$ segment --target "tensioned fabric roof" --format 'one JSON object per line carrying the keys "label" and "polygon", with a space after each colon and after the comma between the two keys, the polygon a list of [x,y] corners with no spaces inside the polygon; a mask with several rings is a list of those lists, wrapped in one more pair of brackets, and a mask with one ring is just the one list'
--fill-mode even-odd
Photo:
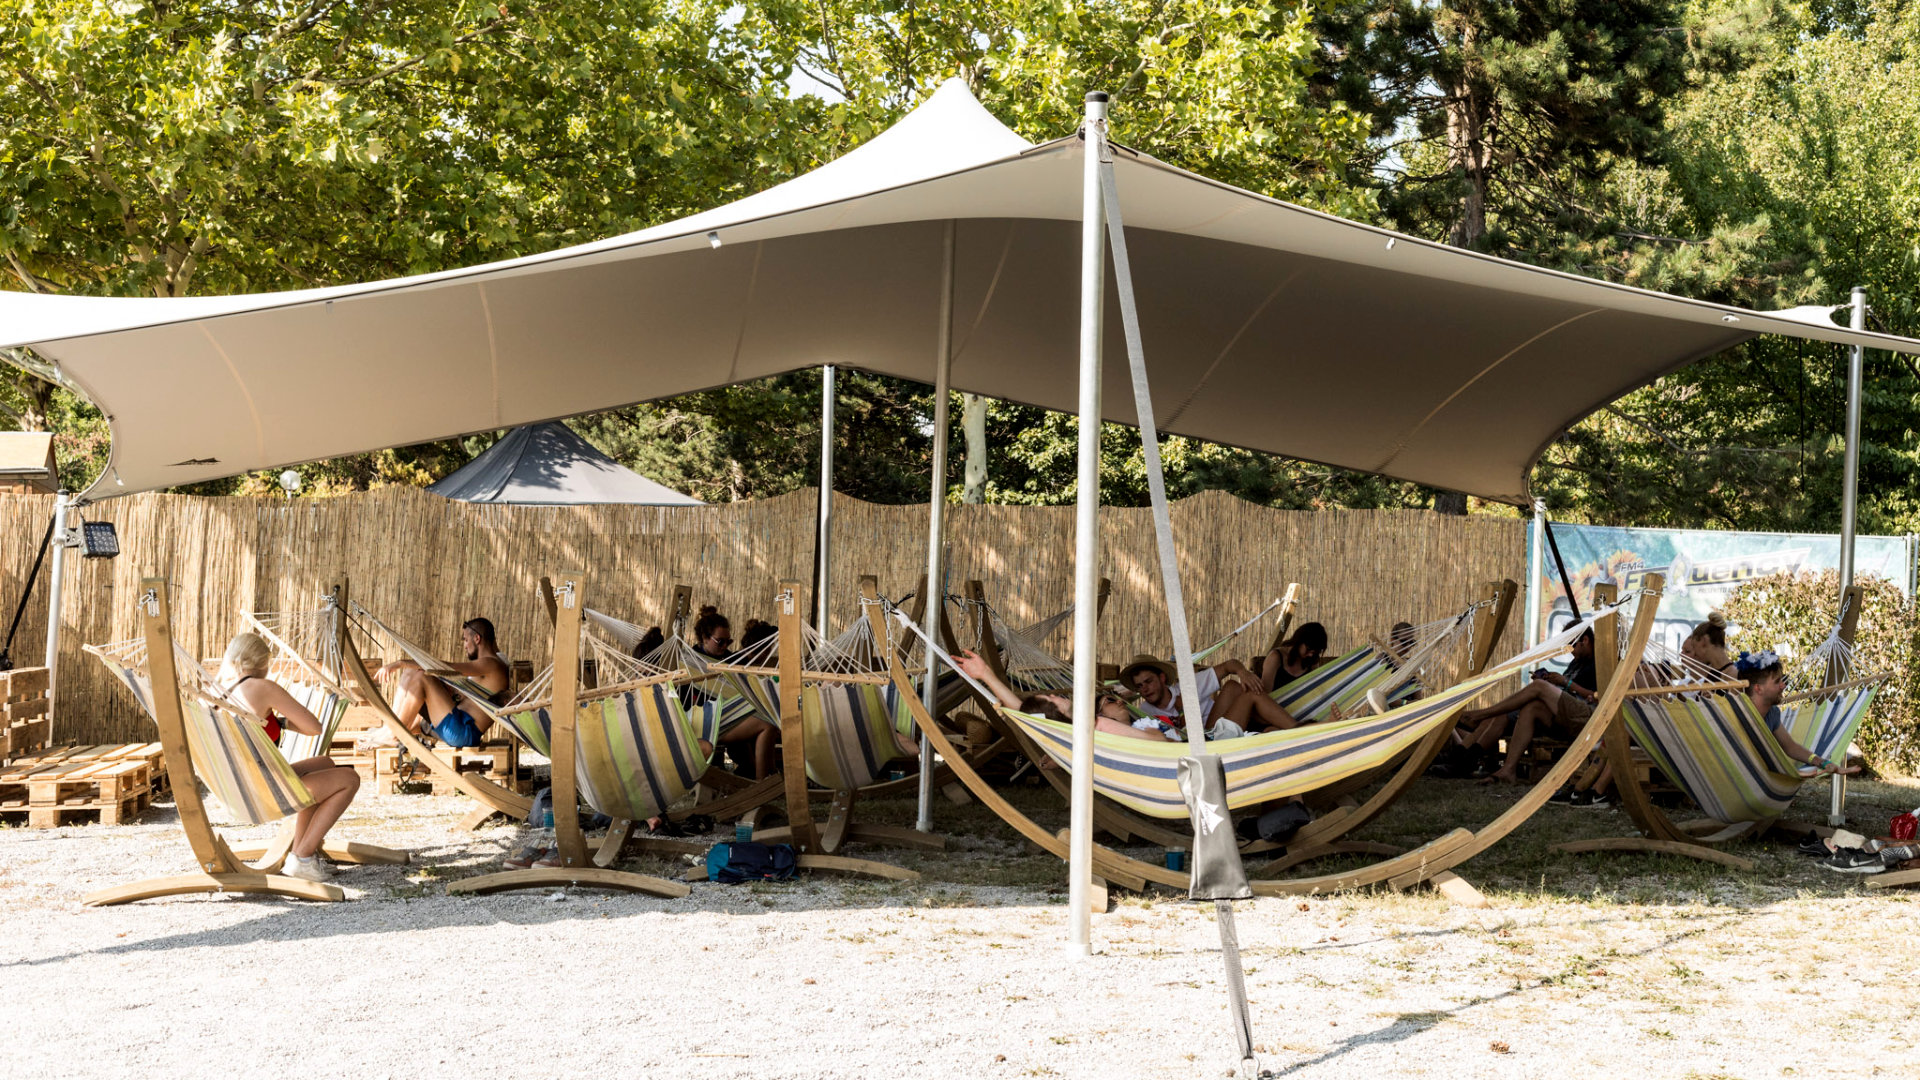
{"label": "tensioned fabric roof", "polygon": [[[1078,137],[1033,146],[1005,128],[954,81],[888,131],[820,169],[735,203],[643,231],[535,256],[414,278],[287,293],[172,299],[85,298],[0,292],[0,347],[29,346],[111,418],[114,468],[85,494],[92,499],[581,413],[831,363],[933,383],[948,223],[954,226],[952,376],[954,388],[1061,410],[1076,409],[1082,151]],[[1156,411],[1162,430],[1521,503],[1531,466],[1549,442],[1587,413],[1662,374],[1766,332],[1920,354],[1920,341],[1845,330],[1822,308],[1760,313],[1608,284],[1477,255],[1277,202],[1117,148],[1116,167]],[[1107,334],[1103,414],[1129,424],[1135,418],[1119,333]]]}
{"label": "tensioned fabric roof", "polygon": [[525,505],[635,504],[640,505],[703,505],[700,499],[680,493],[619,464],[564,424],[553,422],[521,426],[512,430],[470,462],[428,488],[433,493],[465,502]]}

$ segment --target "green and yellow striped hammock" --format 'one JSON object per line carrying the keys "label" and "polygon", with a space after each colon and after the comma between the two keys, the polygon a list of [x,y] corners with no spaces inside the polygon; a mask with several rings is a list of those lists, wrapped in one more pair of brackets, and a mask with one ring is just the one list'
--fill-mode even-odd
{"label": "green and yellow striped hammock", "polygon": [[352,703],[347,691],[339,645],[340,623],[344,621],[344,612],[330,601],[318,609],[279,613],[245,613],[251,629],[273,645],[275,653],[269,664],[268,677],[281,685],[320,722],[321,732],[310,736],[283,725],[278,747],[289,762],[328,755],[337,728]]}
{"label": "green and yellow striped hammock", "polygon": [[[1790,759],[1744,692],[1737,691],[1629,698],[1621,715],[1635,743],[1651,756],[1655,765],[1715,820],[1729,824],[1770,820],[1779,817],[1793,801],[1804,781],[1797,771],[1798,763]],[[1833,693],[1782,704],[1784,727],[1804,746],[1821,757],[1842,761],[1879,685],[1878,679]]]}
{"label": "green and yellow striped hammock", "polygon": [[[1229,808],[1238,809],[1310,792],[1386,764],[1456,716],[1469,702],[1516,671],[1561,653],[1605,611],[1596,611],[1553,638],[1451,688],[1375,715],[1302,725],[1293,729],[1207,742],[1207,751],[1222,757],[1226,772]],[[1162,819],[1184,818],[1189,814],[1178,785],[1178,762],[1192,753],[1189,745],[1098,732],[1094,733],[1094,790],[1139,813]],[[1072,769],[1073,725],[1002,707],[1000,711],[1028,735],[1057,767]],[[894,616],[906,629],[926,640],[925,632],[897,611]]]}
{"label": "green and yellow striped hammock", "polygon": [[[258,825],[285,818],[313,805],[316,800],[266,733],[264,724],[236,702],[217,693],[202,666],[176,644],[176,669],[179,674],[181,710],[193,772],[221,805],[235,824]],[[142,639],[87,647],[128,689],[150,720],[155,718],[152,684],[145,668],[146,646]]]}
{"label": "green and yellow striped hammock", "polygon": [[[703,738],[711,745],[717,733],[719,709],[705,706],[688,713],[678,692],[690,675],[684,671],[661,672],[630,656],[615,652],[581,625],[581,657],[592,659],[601,678],[615,680],[601,689],[583,690],[575,712],[575,774],[581,802],[610,817],[641,821],[664,813],[696,786],[711,756],[698,745]],[[550,665],[504,707],[494,705],[486,688],[463,676],[433,673],[465,698],[469,704],[538,754],[551,757],[551,687],[555,672]],[[429,653],[362,609],[356,611],[424,668],[438,663]]]}

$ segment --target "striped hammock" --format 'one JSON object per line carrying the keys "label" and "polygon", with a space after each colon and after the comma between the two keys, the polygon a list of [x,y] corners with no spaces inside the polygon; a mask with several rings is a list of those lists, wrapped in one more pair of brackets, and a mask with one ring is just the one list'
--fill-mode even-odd
{"label": "striped hammock", "polygon": [[[1732,823],[1777,819],[1793,801],[1803,782],[1797,771],[1798,764],[1788,757],[1744,692],[1630,698],[1621,715],[1635,743],[1649,754],[1658,768],[1715,820]],[[1822,698],[1812,698],[1780,706],[1788,731],[1814,754],[1840,760],[1865,715],[1878,684],[1872,683]]]}
{"label": "striped hammock", "polygon": [[[1422,700],[1412,702],[1378,715],[1304,725],[1292,729],[1209,742],[1206,749],[1224,759],[1230,808],[1237,809],[1312,791],[1385,764],[1447,722],[1473,698],[1511,673],[1504,667]],[[1178,762],[1192,753],[1187,744],[1096,733],[1094,787],[1101,794],[1143,814],[1162,819],[1186,818],[1188,811],[1178,783]],[[1072,725],[1002,708],[1061,769],[1071,769]]]}
{"label": "striped hammock", "polygon": [[283,756],[292,762],[328,755],[336,731],[352,702],[346,690],[338,644],[338,622],[345,617],[340,608],[330,603],[318,609],[280,613],[246,613],[250,628],[271,644],[275,651],[266,676],[279,684],[317,719],[321,727],[319,734],[307,735],[283,724],[278,746]]}
{"label": "striped hammock", "polygon": [[[889,763],[903,756],[892,733],[912,731],[911,715],[892,687],[867,683],[804,683],[801,698],[806,765],[810,781],[824,788],[842,792],[870,785],[884,774]],[[780,716],[779,677],[743,671],[727,671],[722,674],[740,698],[752,701],[755,711],[777,728]]]}
{"label": "striped hammock", "polygon": [[[230,700],[216,697],[203,668],[176,645],[176,670],[180,672],[179,698],[192,769],[235,824],[256,825],[278,820],[315,804],[314,797],[266,733],[263,724]],[[144,660],[145,642],[137,641],[87,647],[128,689],[151,720],[156,716],[150,676],[139,662]]]}
{"label": "striped hammock", "polygon": [[[674,684],[662,682],[579,703],[576,713],[575,771],[581,800],[594,809],[611,817],[642,821],[661,814],[692,790],[708,767],[708,756],[698,744],[703,735],[695,720],[683,709]],[[551,757],[551,709],[542,707],[529,710],[503,710],[494,716],[536,753]]]}
{"label": "striped hammock", "polygon": [[[1275,690],[1270,695],[1292,715],[1303,722],[1320,722],[1330,716],[1336,704],[1347,715],[1365,706],[1369,690],[1387,684],[1399,676],[1398,668],[1375,647],[1368,644],[1317,667]],[[1395,705],[1406,702],[1422,691],[1417,681],[1410,680],[1393,692],[1389,703]]]}
{"label": "striped hammock", "polygon": [[[701,737],[713,743],[742,721],[755,714],[754,702],[740,696],[728,683],[720,682],[715,689],[703,684],[685,686],[680,692],[682,702],[690,712],[702,709]],[[682,670],[704,674],[714,660],[687,644],[679,635],[680,623],[675,623],[675,634],[668,636],[658,648],[638,659],[661,670]],[[647,631],[638,625],[590,607],[583,607],[583,615],[591,626],[620,645],[631,655]]]}

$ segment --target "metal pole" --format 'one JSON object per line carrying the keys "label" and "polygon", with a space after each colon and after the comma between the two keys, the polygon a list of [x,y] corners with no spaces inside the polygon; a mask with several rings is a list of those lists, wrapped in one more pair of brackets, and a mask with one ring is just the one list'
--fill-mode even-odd
{"label": "metal pole", "polygon": [[1097,91],[1086,94],[1083,130],[1083,210],[1076,511],[1072,772],[1070,810],[1069,950],[1079,955],[1091,955],[1089,908],[1092,892],[1093,777],[1097,671],[1097,629],[1099,536],[1102,326],[1104,307],[1104,221],[1101,186],[1101,160],[1108,152],[1106,144],[1107,93]]}
{"label": "metal pole", "polygon": [[65,555],[67,550],[66,535],[71,499],[67,490],[61,487],[56,494],[49,588],[47,642],[45,662],[48,674],[49,717],[57,715],[58,667],[62,618],[62,605]]}
{"label": "metal pole", "polygon": [[[948,465],[952,313],[956,223],[951,219],[945,223],[940,314],[937,328],[936,375],[933,417],[934,426],[926,582],[929,625],[937,626],[944,601],[943,566],[944,514]],[[920,765],[916,829],[925,833],[932,830],[931,805],[935,755],[931,744],[922,733],[920,748]],[[937,701],[938,651],[928,647],[921,699],[930,717]]]}
{"label": "metal pole", "polygon": [[[1857,517],[1857,499],[1864,347],[1857,345],[1850,350],[1848,374],[1847,405],[1843,468],[1842,534],[1840,544],[1840,593],[1842,605],[1854,578]],[[1844,777],[1835,772],[1831,777],[1829,822],[1835,825],[1845,824],[1846,783]],[[1851,328],[1857,331],[1864,331],[1867,305],[1864,287],[1854,287],[1851,292]]]}
{"label": "metal pole", "polygon": [[[1853,582],[1857,509],[1858,465],[1861,416],[1861,391],[1863,372],[1864,347],[1856,345],[1850,350],[1847,398],[1840,562],[1840,590],[1843,595]],[[1854,287],[1851,294],[1851,327],[1857,331],[1865,330],[1866,292],[1863,287]]]}
{"label": "metal pole", "polygon": [[1527,587],[1526,639],[1530,648],[1539,644],[1543,639],[1544,628],[1540,602],[1544,591],[1541,586],[1544,573],[1544,560],[1546,505],[1544,498],[1534,498],[1533,503],[1534,516],[1532,524],[1529,557],[1529,575]]}
{"label": "metal pole", "polygon": [[821,466],[818,498],[819,514],[819,527],[817,544],[816,629],[822,636],[831,636],[828,614],[830,593],[834,444],[835,366],[829,364],[823,368],[822,405]]}

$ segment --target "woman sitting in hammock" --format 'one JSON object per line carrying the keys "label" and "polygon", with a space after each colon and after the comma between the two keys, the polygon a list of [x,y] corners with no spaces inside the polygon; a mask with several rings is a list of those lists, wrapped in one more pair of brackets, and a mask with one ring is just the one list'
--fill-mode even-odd
{"label": "woman sitting in hammock", "polygon": [[1325,626],[1318,622],[1309,622],[1302,625],[1284,642],[1265,656],[1260,666],[1259,679],[1267,691],[1274,691],[1310,671],[1321,662],[1330,643]]}
{"label": "woman sitting in hammock", "polygon": [[[751,780],[771,776],[775,769],[775,751],[779,737],[778,729],[756,715],[750,715],[725,731],[720,738],[738,770],[751,769]],[[696,650],[710,661],[723,661],[733,655],[733,639],[730,620],[712,605],[700,607],[693,628]],[[772,632],[772,628],[756,620],[749,620],[747,635],[759,635],[742,643],[750,645]],[[707,696],[704,692],[690,688],[687,705],[703,704]]]}
{"label": "woman sitting in hammock", "polygon": [[[1072,723],[1073,700],[1067,695],[1045,693],[1022,696],[997,677],[984,659],[971,650],[949,658],[956,668],[991,691],[1000,704],[1008,708],[1064,723]],[[1134,727],[1134,719],[1118,696],[1103,692],[1099,697],[1095,721],[1097,730],[1104,733],[1155,741],[1166,741],[1166,735],[1157,730],[1141,730]]]}
{"label": "woman sitting in hammock", "polygon": [[1730,678],[1736,677],[1736,667],[1726,648],[1726,635],[1727,621],[1725,615],[1716,610],[1709,613],[1707,619],[1696,626],[1690,635],[1682,642],[1681,651],[1683,655]]}
{"label": "woman sitting in hammock", "polygon": [[[217,681],[221,688],[264,722],[269,739],[277,742],[283,726],[306,735],[320,735],[323,724],[285,688],[267,676],[272,652],[262,636],[244,631],[230,640]],[[341,816],[356,794],[361,780],[353,768],[336,764],[329,756],[318,756],[291,763],[316,802],[299,813],[296,818],[296,834],[281,874],[319,883],[331,877],[331,871],[319,854],[325,833]]]}
{"label": "woman sitting in hammock", "polygon": [[1847,775],[1858,773],[1860,766],[1842,767],[1812,752],[1798,742],[1787,729],[1779,704],[1786,691],[1782,660],[1772,650],[1763,650],[1755,655],[1742,651],[1735,664],[1737,677],[1748,682],[1746,693],[1776,741],[1789,758],[1802,764],[1797,773],[1804,779],[1835,772]]}

